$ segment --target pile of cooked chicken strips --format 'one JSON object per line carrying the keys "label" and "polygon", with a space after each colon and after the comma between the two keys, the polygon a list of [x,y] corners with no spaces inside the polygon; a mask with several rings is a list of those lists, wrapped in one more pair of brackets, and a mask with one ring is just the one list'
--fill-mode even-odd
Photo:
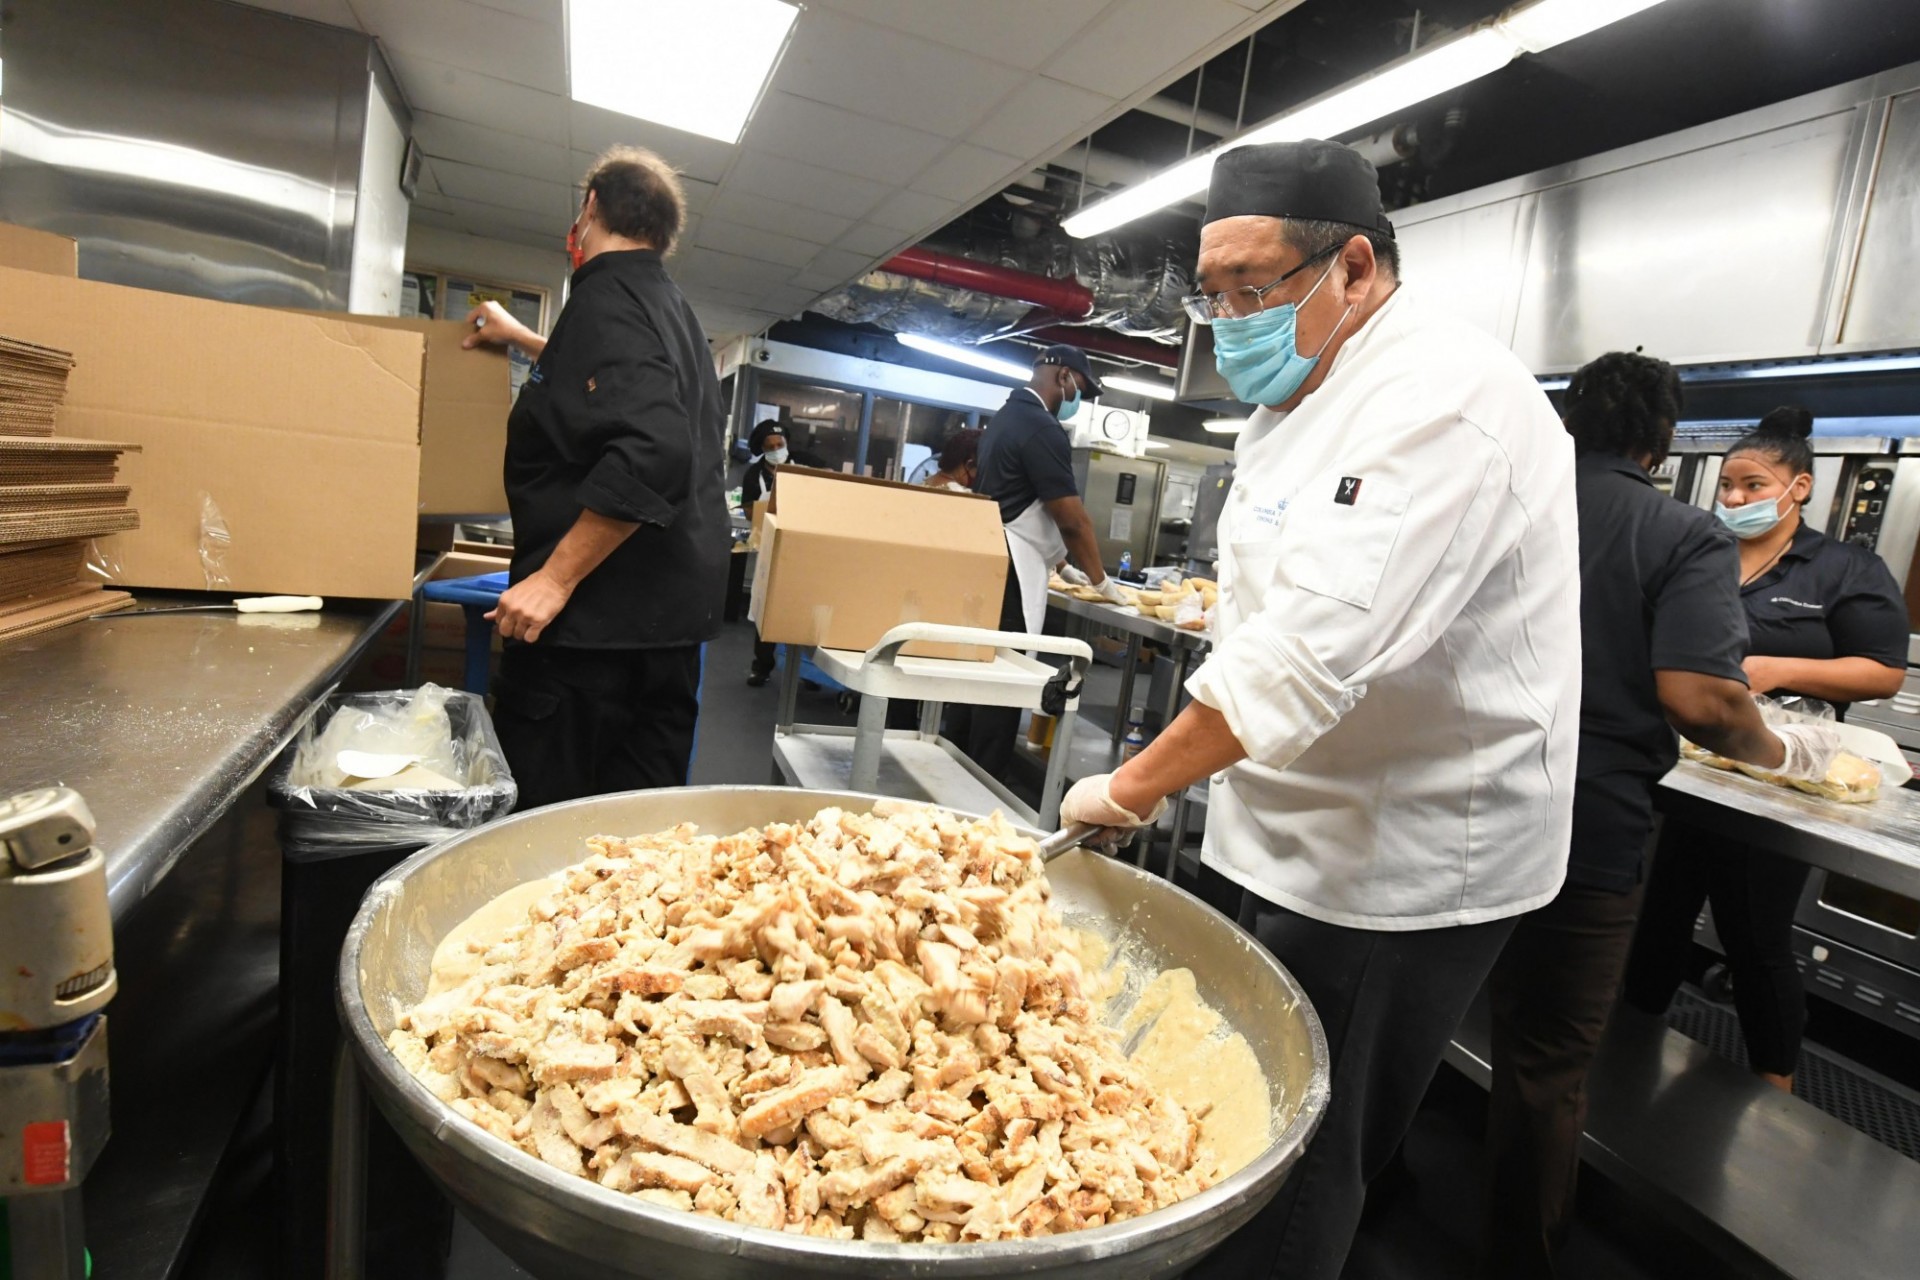
{"label": "pile of cooked chicken strips", "polygon": [[437,1096],[484,1129],[560,1170],[654,1202],[758,1227],[878,1242],[994,1241],[1072,1231],[1141,1215],[1196,1193],[1217,1177],[1215,1158],[1199,1143],[1199,1116],[1148,1086],[1100,1020],[1098,979],[1084,973],[1050,897],[1034,843],[999,819],[963,820],[935,809],[910,809],[880,817],[827,809],[809,821],[714,837],[687,827],[633,839],[602,837],[505,936],[471,942],[479,970],[406,1013],[388,1040],[393,1053]]}

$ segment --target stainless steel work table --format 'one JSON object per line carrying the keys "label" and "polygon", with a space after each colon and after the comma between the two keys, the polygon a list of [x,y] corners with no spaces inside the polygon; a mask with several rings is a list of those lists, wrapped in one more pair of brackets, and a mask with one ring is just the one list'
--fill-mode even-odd
{"label": "stainless steel work table", "polygon": [[401,608],[401,602],[355,602],[304,615],[180,614],[83,621],[0,648],[0,794],[64,782],[87,798],[107,860],[120,990],[109,1009],[113,1135],[84,1185],[86,1227],[97,1273],[132,1280],[167,1280],[181,1269],[205,1196],[243,1114],[255,1100],[272,1050],[274,994],[278,966],[280,887],[271,823],[250,786]]}
{"label": "stainless steel work table", "polygon": [[1683,760],[1663,781],[1656,800],[1661,811],[1712,828],[1720,834],[1910,897],[1920,897],[1920,791],[1885,786],[1873,802],[1850,805],[1831,802],[1734,773]]}
{"label": "stainless steel work table", "polygon": [[113,917],[120,922],[171,869],[177,860],[261,772],[400,607],[401,602],[331,606],[320,614],[254,615],[215,612],[86,620],[0,649],[0,795],[60,782],[81,792],[98,822],[98,842],[105,852]]}
{"label": "stainless steel work table", "polygon": [[[1167,622],[1144,615],[1134,608],[1086,601],[1050,589],[1047,606],[1083,624],[1118,630],[1127,636],[1111,739],[1115,763],[1132,712],[1134,684],[1142,641],[1151,640],[1165,648],[1174,668],[1164,703],[1159,709],[1162,727],[1171,723],[1179,709],[1180,700],[1193,658],[1211,646],[1210,634],[1180,629]],[[1189,819],[1189,798],[1184,790],[1172,803],[1170,844],[1166,874],[1172,879],[1185,838]],[[1140,857],[1146,857],[1143,843]]]}

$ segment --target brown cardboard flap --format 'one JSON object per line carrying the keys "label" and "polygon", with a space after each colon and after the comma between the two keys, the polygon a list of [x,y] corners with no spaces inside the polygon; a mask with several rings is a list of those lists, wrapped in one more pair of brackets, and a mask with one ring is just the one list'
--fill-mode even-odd
{"label": "brown cardboard flap", "polygon": [[0,223],[0,268],[21,269],[71,278],[77,276],[77,242],[70,237],[9,223]]}
{"label": "brown cardboard flap", "polygon": [[61,433],[132,442],[143,449],[122,459],[121,475],[143,517],[140,531],[113,538],[107,552],[122,565],[124,585],[200,589],[210,586],[200,558],[203,513],[216,511],[228,532],[222,589],[243,593],[402,598],[412,593],[425,339],[420,335],[318,315],[289,313],[14,270],[0,270],[0,332],[74,352],[77,361],[59,421]]}
{"label": "brown cardboard flap", "polygon": [[462,341],[474,331],[462,322],[403,317],[347,316],[354,323],[422,334],[426,341],[426,368],[421,419],[420,514],[428,516],[493,516],[507,513],[503,476],[507,418],[512,408],[510,364],[506,350],[496,347],[463,348]]}

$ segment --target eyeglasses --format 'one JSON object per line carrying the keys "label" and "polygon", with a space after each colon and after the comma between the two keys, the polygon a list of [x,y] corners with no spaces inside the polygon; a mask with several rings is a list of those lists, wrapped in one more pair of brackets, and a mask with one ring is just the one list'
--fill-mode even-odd
{"label": "eyeglasses", "polygon": [[1291,278],[1343,248],[1345,241],[1325,248],[1307,258],[1291,270],[1264,286],[1241,286],[1212,294],[1200,293],[1183,296],[1182,304],[1190,318],[1197,324],[1211,325],[1216,318],[1241,318],[1255,314],[1264,309],[1264,296]]}

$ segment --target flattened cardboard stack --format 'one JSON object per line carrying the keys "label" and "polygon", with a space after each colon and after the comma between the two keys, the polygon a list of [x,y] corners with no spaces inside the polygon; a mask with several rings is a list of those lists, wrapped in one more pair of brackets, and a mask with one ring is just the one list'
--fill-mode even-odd
{"label": "flattened cardboard stack", "polygon": [[66,352],[0,337],[0,641],[28,636],[131,603],[131,596],[88,580],[87,539],[138,527],[138,514],[128,506],[129,487],[115,483],[119,456],[136,447],[100,441],[53,437],[56,415],[74,359]]}

